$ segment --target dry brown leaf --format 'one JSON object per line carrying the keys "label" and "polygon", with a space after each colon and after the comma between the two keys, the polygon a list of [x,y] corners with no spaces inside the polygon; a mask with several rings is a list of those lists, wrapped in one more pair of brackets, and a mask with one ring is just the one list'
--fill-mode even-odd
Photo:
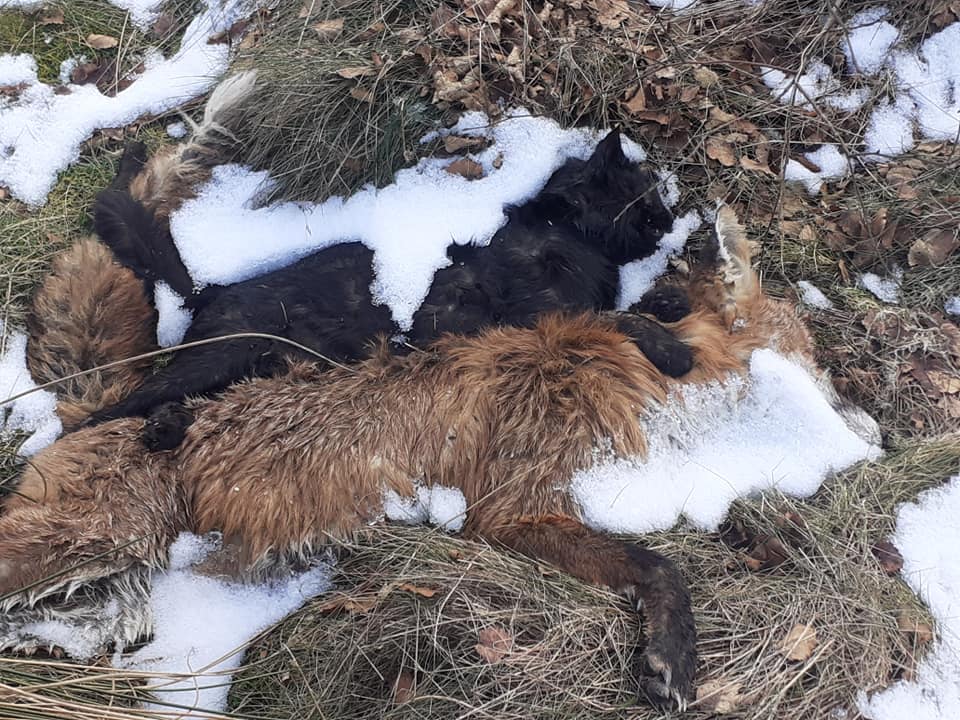
{"label": "dry brown leaf", "polygon": [[818,643],[816,629],[811,626],[803,624],[796,624],[782,641],[780,645],[780,652],[790,661],[804,661],[809,659]]}
{"label": "dry brown leaf", "polygon": [[404,670],[399,673],[394,684],[394,702],[399,705],[407,703],[414,699],[416,692],[416,682],[412,673]]}
{"label": "dry brown leaf", "polygon": [[514,638],[505,630],[497,626],[491,626],[480,631],[478,635],[479,643],[475,645],[475,649],[484,661],[490,664],[497,664],[512,650],[514,643]]}
{"label": "dry brown leaf", "polygon": [[903,558],[897,547],[887,540],[883,540],[876,543],[871,547],[871,551],[876,558],[882,570],[889,575],[894,575],[899,572],[903,565]]}
{"label": "dry brown leaf", "polygon": [[8,198],[9,196],[9,192],[7,188],[0,186],[0,200],[3,200]]}
{"label": "dry brown leaf", "polygon": [[448,173],[458,175],[469,180],[474,180],[484,177],[484,172],[482,166],[470,158],[460,158],[444,168]]}
{"label": "dry brown leaf", "polygon": [[902,200],[910,200],[915,199],[919,196],[919,192],[911,183],[916,179],[918,174],[916,170],[904,165],[899,165],[890,168],[887,172],[886,177],[887,182],[897,190],[898,198]]}
{"label": "dry brown leaf", "polygon": [[342,18],[335,19],[318,22],[311,27],[316,33],[318,38],[322,40],[330,40],[336,38],[342,33],[344,26],[344,21]]}
{"label": "dry brown leaf", "polygon": [[941,393],[948,394],[955,394],[960,393],[960,378],[957,374],[934,370],[928,370],[927,376],[933,386],[937,388]]}
{"label": "dry brown leaf", "polygon": [[742,682],[732,682],[722,679],[714,679],[703,682],[697,689],[696,697],[697,709],[706,712],[721,715],[735,712],[742,704],[743,699],[740,693]]}
{"label": "dry brown leaf", "polygon": [[344,594],[338,594],[313,607],[314,609],[322,613],[330,613],[344,611],[354,614],[364,614],[368,612],[376,606],[377,600],[376,596],[371,595],[361,596],[352,596]]}
{"label": "dry brown leaf", "polygon": [[335,71],[335,74],[346,79],[354,79],[360,77],[367,77],[375,74],[375,70],[368,66],[354,66],[352,67],[346,67]]}
{"label": "dry brown leaf", "polygon": [[363,102],[372,103],[374,98],[374,95],[372,91],[359,87],[354,87],[349,90],[349,95],[356,100]]}
{"label": "dry brown leaf", "polygon": [[717,73],[710,69],[703,66],[697,66],[693,72],[693,76],[697,83],[701,85],[702,87],[707,88],[715,84],[719,81],[719,77]]}
{"label": "dry brown leaf", "polygon": [[631,114],[635,114],[646,109],[646,98],[642,85],[636,85],[628,99],[624,104],[625,109]]}
{"label": "dry brown leaf", "polygon": [[437,589],[418,586],[410,583],[403,583],[398,588],[398,590],[405,591],[427,598],[431,598],[436,595],[438,591]]}
{"label": "dry brown leaf", "polygon": [[708,138],[705,144],[706,155],[710,158],[717,161],[722,165],[726,167],[732,167],[737,164],[737,159],[733,147],[725,140],[715,136]]}
{"label": "dry brown leaf", "polygon": [[89,34],[86,39],[86,44],[91,48],[100,50],[113,48],[117,46],[119,42],[117,38],[112,36],[99,34]]}
{"label": "dry brown leaf", "polygon": [[483,138],[477,137],[466,137],[454,135],[449,135],[444,138],[444,149],[449,153],[456,153],[465,149],[474,148],[482,145],[487,141]]}
{"label": "dry brown leaf", "polygon": [[919,644],[927,644],[933,641],[934,637],[933,630],[929,624],[918,619],[912,615],[907,611],[901,611],[898,615],[897,620],[898,628],[904,633],[910,636]]}
{"label": "dry brown leaf", "polygon": [[747,171],[756,172],[761,172],[773,176],[775,175],[766,162],[760,162],[747,156],[741,156],[739,161],[741,166]]}
{"label": "dry brown leaf", "polygon": [[596,6],[596,19],[598,24],[604,29],[613,30],[619,28],[622,23],[634,14],[626,0],[594,0],[593,4]]}
{"label": "dry brown leaf", "polygon": [[156,18],[152,26],[150,31],[153,36],[159,38],[165,38],[171,31],[174,27],[175,23],[174,17],[169,13],[160,13]]}
{"label": "dry brown leaf", "polygon": [[744,562],[751,571],[766,570],[780,565],[788,559],[789,553],[777,536],[763,534],[756,536],[753,540],[753,546],[750,551],[744,558]]}
{"label": "dry brown leaf", "polygon": [[60,25],[64,24],[64,15],[62,10],[58,8],[50,8],[40,17],[40,24],[45,25]]}
{"label": "dry brown leaf", "polygon": [[682,103],[687,104],[691,104],[700,91],[700,88],[694,85],[687,85],[681,89],[679,98]]}
{"label": "dry brown leaf", "polygon": [[913,243],[908,252],[908,263],[912,266],[935,267],[943,264],[948,258],[960,245],[960,237],[956,228],[932,229]]}

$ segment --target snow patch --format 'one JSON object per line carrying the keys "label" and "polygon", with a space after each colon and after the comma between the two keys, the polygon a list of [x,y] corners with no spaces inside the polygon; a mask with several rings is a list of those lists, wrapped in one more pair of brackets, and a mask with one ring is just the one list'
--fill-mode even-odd
{"label": "snow patch", "polygon": [[413,525],[427,523],[441,528],[448,532],[458,532],[462,529],[467,509],[465,497],[459,489],[436,485],[427,486],[416,485],[414,496],[403,496],[390,489],[385,490],[383,504],[386,519]]}
{"label": "snow patch", "polygon": [[788,161],[784,171],[784,180],[804,183],[810,194],[816,194],[825,182],[843,178],[849,170],[849,160],[834,144],[825,144],[811,152],[804,153],[804,157],[820,170],[815,171],[792,159]]}
{"label": "snow patch", "polygon": [[183,307],[184,298],[178,294],[165,282],[159,280],[154,287],[154,300],[158,313],[157,338],[158,345],[163,348],[170,347],[180,344],[192,321],[192,311]]}
{"label": "snow patch", "polygon": [[52,392],[44,390],[36,391],[12,401],[4,402],[9,398],[37,387],[26,366],[26,354],[27,336],[21,332],[14,332],[4,335],[4,325],[0,322],[0,372],[0,436],[8,437],[15,432],[22,432],[31,434],[18,449],[19,454],[28,458],[54,441],[62,431],[62,425],[56,414],[56,396]]}
{"label": "snow patch", "polygon": [[888,9],[881,7],[875,7],[863,11],[854,16],[848,24],[848,34],[841,46],[847,60],[848,72],[869,75],[874,75],[880,71],[887,60],[891,49],[901,36],[899,30],[884,19],[888,14]]}
{"label": "snow patch", "polygon": [[185,137],[188,131],[185,123],[181,121],[177,121],[167,125],[165,129],[168,136],[177,139]]}
{"label": "snow patch", "polygon": [[953,315],[960,315],[960,296],[955,296],[947,299],[944,307],[946,313]]}
{"label": "snow patch", "polygon": [[168,703],[197,710],[178,717],[208,717],[207,712],[225,712],[231,677],[242,661],[246,644],[259,633],[300,607],[304,602],[330,588],[329,566],[321,565],[281,581],[256,585],[231,582],[199,574],[192,567],[218,548],[218,541],[211,536],[199,537],[183,532],[170,548],[170,565],[168,571],[155,576],[150,601],[154,630],[153,640],[131,655],[115,659],[114,665],[155,675],[182,674],[179,678],[158,678],[149,686],[157,702],[146,709],[169,712]]}
{"label": "snow patch", "polygon": [[241,14],[242,0],[207,0],[201,13],[191,22],[184,35],[179,51],[168,59],[158,61],[156,54],[145,59],[146,69],[136,82],[113,97],[104,96],[94,85],[68,85],[69,93],[61,95],[37,79],[35,62],[5,56],[0,59],[0,76],[15,76],[28,85],[14,101],[0,103],[0,185],[6,186],[15,197],[32,206],[42,205],[56,180],[57,174],[78,159],[81,144],[99,128],[124,126],[144,114],[161,114],[207,91],[227,66],[229,47],[224,44],[207,44],[208,37],[229,27]]}
{"label": "snow patch", "polygon": [[620,287],[617,308],[625,311],[633,304],[639,301],[643,294],[652,288],[655,282],[667,269],[669,258],[679,256],[691,234],[702,225],[701,215],[696,211],[692,210],[683,216],[676,218],[670,231],[663,236],[655,253],[645,258],[631,262],[623,266],[620,271]]}
{"label": "snow patch", "polygon": [[867,290],[880,300],[887,303],[894,304],[899,301],[900,285],[903,275],[902,269],[896,267],[891,278],[883,278],[876,274],[871,272],[863,273],[858,280],[858,285]]}
{"label": "snow patch", "polygon": [[955,550],[960,544],[960,474],[942,486],[922,493],[916,502],[903,505],[898,511],[896,527],[892,541],[903,557],[902,577],[927,605],[936,619],[939,638],[933,649],[920,663],[914,681],[898,681],[888,688],[869,697],[863,692],[858,699],[859,711],[870,720],[953,720],[960,717],[960,564]]}
{"label": "snow patch", "polygon": [[649,445],[647,458],[604,460],[598,450],[600,464],[575,476],[571,489],[589,525],[614,532],[640,533],[671,528],[681,515],[703,530],[716,530],[734,499],[769,488],[804,498],[816,491],[827,474],[880,454],[879,449],[859,438],[829,404],[812,376],[798,364],[770,350],[757,350],[752,355],[747,378],[731,375],[726,382],[676,386],[668,403],[644,419]]}
{"label": "snow patch", "polygon": [[834,308],[833,304],[820,289],[808,281],[801,280],[796,283],[800,291],[800,301],[809,306],[824,310],[828,310]]}

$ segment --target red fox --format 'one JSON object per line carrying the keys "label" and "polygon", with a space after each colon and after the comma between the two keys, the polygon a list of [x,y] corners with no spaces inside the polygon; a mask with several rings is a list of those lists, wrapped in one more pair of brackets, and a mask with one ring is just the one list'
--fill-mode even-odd
{"label": "red fox", "polygon": [[569,490],[573,473],[593,465],[596,445],[606,442],[619,457],[645,453],[645,435],[639,419],[651,404],[663,402],[675,384],[702,383],[744,372],[752,350],[765,346],[805,359],[812,368],[812,340],[791,304],[765,297],[750,263],[749,245],[731,210],[723,207],[718,214],[714,265],[696,268],[688,287],[694,312],[670,326],[673,333],[693,349],[695,367],[681,380],[659,373],[630,338],[647,327],[629,314],[545,315],[531,328],[492,328],[475,337],[443,336],[426,350],[397,358],[386,351],[348,368],[329,369],[293,362],[285,375],[239,382],[218,397],[191,401],[195,419],[181,445],[168,453],[147,453],[141,444],[142,418],[119,419],[69,434],[38,455],[23,472],[17,493],[5,499],[0,524],[0,593],[7,608],[29,605],[43,597],[135,569],[163,567],[168,547],[179,531],[218,531],[239,548],[247,575],[261,575],[288,556],[311,552],[383,517],[385,490],[411,497],[416,483],[460,488],[468,504],[463,532],[553,564],[586,581],[610,587],[631,599],[646,617],[645,673],[639,683],[650,698],[684,704],[692,691],[696,667],[696,633],[687,585],[675,565],[659,554],[586,527]]}

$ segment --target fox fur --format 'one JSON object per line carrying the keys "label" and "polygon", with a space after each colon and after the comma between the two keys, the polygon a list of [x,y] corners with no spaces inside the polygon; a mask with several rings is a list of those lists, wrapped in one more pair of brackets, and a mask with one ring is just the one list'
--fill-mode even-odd
{"label": "fox fur", "polygon": [[[116,360],[131,358],[156,349],[156,312],[148,299],[142,283],[131,270],[118,264],[107,247],[90,237],[55,258],[51,271],[35,295],[27,320],[28,341],[27,364],[34,380],[41,384],[59,380]],[[58,412],[65,428],[76,427],[92,413],[117,403],[142,383],[150,368],[150,359],[128,362],[61,382],[52,389],[58,394]]]}
{"label": "fox fur", "polygon": [[674,564],[661,555],[585,527],[568,489],[573,474],[592,465],[597,444],[607,441],[618,456],[643,456],[645,449],[644,411],[664,402],[674,385],[711,382],[744,371],[755,348],[770,347],[813,364],[811,339],[792,305],[763,296],[750,264],[747,242],[733,215],[723,208],[718,215],[719,267],[694,273],[689,289],[693,311],[669,329],[692,349],[696,365],[681,381],[661,374],[632,341],[646,330],[645,321],[629,314],[545,315],[532,328],[490,328],[474,338],[447,334],[424,351],[397,357],[384,345],[376,356],[351,367],[330,369],[295,361],[283,375],[239,382],[218,397],[190,400],[195,419],[180,447],[166,453],[145,453],[140,441],[143,419],[119,419],[70,434],[36,456],[23,473],[17,493],[5,499],[0,522],[0,594],[8,610],[137,569],[162,567],[169,544],[179,531],[218,531],[239,550],[247,575],[261,575],[280,562],[354,534],[383,515],[384,490],[413,497],[415,482],[460,488],[468,506],[463,532],[554,564],[573,575],[621,592],[644,609],[648,638],[641,688],[655,700],[675,699],[682,706],[692,690],[696,666],[696,634],[687,586]]}

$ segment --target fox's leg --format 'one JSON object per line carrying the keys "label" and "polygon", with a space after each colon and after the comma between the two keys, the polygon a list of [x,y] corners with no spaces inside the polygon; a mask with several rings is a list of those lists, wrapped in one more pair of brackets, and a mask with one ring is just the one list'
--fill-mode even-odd
{"label": "fox's leg", "polygon": [[643,654],[645,667],[639,680],[642,692],[653,702],[660,703],[674,699],[682,709],[692,692],[696,666],[696,631],[686,582],[674,564],[663,556],[633,544],[623,542],[588,528],[576,519],[560,515],[547,515],[538,517],[524,516],[511,523],[480,533],[487,539],[529,556],[554,564],[573,576],[597,585],[606,586],[625,595],[645,616],[648,641]]}

